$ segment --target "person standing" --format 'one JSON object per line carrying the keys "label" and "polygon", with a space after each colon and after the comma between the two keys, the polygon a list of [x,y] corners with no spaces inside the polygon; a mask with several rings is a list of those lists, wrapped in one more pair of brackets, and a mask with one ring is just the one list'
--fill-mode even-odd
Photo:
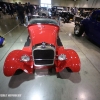
{"label": "person standing", "polygon": [[28,6],[28,2],[27,4],[26,2],[24,7],[26,15],[28,15],[29,11]]}
{"label": "person standing", "polygon": [[0,18],[2,18],[2,9],[0,5]]}
{"label": "person standing", "polygon": [[18,3],[16,1],[14,5],[15,5],[15,12],[17,12],[18,7]]}
{"label": "person standing", "polygon": [[17,9],[17,11],[18,17],[21,25],[25,24],[24,23],[24,8],[21,3],[20,1]]}
{"label": "person standing", "polygon": [[28,4],[29,14],[30,12],[32,16],[33,14],[33,4],[32,6],[29,2]]}
{"label": "person standing", "polygon": [[14,8],[13,4],[10,4],[8,5],[9,13],[11,16],[11,18],[14,18]]}

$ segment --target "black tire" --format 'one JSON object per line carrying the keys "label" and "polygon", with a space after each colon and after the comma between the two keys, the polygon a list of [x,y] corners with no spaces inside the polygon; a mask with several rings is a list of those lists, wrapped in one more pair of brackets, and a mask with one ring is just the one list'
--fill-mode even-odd
{"label": "black tire", "polygon": [[83,25],[76,24],[74,30],[74,32],[75,36],[79,36],[78,37],[82,36],[83,32],[84,34],[84,29]]}
{"label": "black tire", "polygon": [[48,71],[50,73],[52,73],[53,69],[54,68],[49,68]]}
{"label": "black tire", "polygon": [[19,69],[14,73],[14,76],[19,75],[23,73],[23,70]]}
{"label": "black tire", "polygon": [[66,67],[66,70],[70,73],[72,73],[72,70],[70,68]]}

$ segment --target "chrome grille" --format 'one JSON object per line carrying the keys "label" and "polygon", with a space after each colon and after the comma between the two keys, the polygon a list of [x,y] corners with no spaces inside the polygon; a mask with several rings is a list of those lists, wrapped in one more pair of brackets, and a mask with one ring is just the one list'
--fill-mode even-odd
{"label": "chrome grille", "polygon": [[38,46],[33,49],[33,53],[34,65],[37,66],[50,66],[54,64],[55,51],[54,47],[49,46],[45,46],[43,49],[41,45],[39,46]]}

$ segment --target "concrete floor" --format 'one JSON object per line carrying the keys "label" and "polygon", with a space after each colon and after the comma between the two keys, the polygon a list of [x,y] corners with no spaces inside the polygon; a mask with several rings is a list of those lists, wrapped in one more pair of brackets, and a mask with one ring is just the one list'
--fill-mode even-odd
{"label": "concrete floor", "polygon": [[[70,48],[75,50],[78,54],[81,60],[81,69],[79,73],[69,73],[65,70],[64,70],[57,75],[55,73],[53,74],[48,74],[48,71],[46,70],[42,70],[36,71],[34,75],[32,74],[28,75],[30,74],[22,73],[22,74],[10,77],[5,77],[3,73],[3,65],[6,57],[9,53],[11,51],[15,49],[22,49],[26,41],[28,35],[27,30],[24,26],[20,26],[19,27],[18,22],[16,19],[12,19],[8,17],[3,18],[5,19],[0,19],[0,35],[4,35],[4,36],[6,39],[6,43],[4,47],[0,48],[0,100],[100,100],[100,48],[94,44],[92,43],[85,37],[78,38],[73,35],[74,27],[74,23],[70,23],[62,24],[61,22],[60,37],[62,42],[65,48]],[[2,97],[1,98],[2,94],[21,94],[21,97]]]}

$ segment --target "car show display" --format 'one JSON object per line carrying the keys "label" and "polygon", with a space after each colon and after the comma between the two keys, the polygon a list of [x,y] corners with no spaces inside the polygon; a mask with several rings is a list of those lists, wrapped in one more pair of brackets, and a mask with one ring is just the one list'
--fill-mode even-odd
{"label": "car show display", "polygon": [[60,13],[60,17],[63,18],[63,22],[66,23],[68,23],[73,20],[74,16],[75,15],[70,12],[66,11],[63,11]]}
{"label": "car show display", "polygon": [[70,11],[66,10],[66,7],[60,6],[54,6],[53,8],[52,6],[51,14],[52,12],[52,16],[57,16],[61,17],[64,23],[68,23],[73,20],[74,16],[74,14]]}
{"label": "car show display", "polygon": [[61,71],[66,68],[66,69],[70,69],[73,72],[79,72],[80,70],[81,62],[80,64],[80,59],[78,55],[74,50],[70,49],[65,49],[62,44],[61,46],[58,42],[60,40],[59,35],[59,26],[57,22],[53,19],[45,18],[34,18],[29,21],[27,28],[28,28],[29,38],[28,44],[23,47],[22,50],[14,50],[9,53],[5,60],[3,70],[5,76],[13,76],[16,71],[20,69],[29,74],[34,73],[35,69],[45,69],[55,68],[55,69],[57,73]]}

